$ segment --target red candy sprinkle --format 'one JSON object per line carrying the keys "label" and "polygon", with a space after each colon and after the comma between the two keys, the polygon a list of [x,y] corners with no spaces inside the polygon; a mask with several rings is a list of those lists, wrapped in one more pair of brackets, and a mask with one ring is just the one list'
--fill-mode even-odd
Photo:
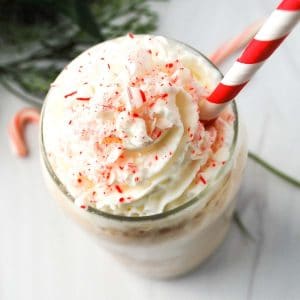
{"label": "red candy sprinkle", "polygon": [[158,160],[158,155],[155,155],[155,160]]}
{"label": "red candy sprinkle", "polygon": [[162,132],[160,130],[157,134],[157,138],[159,138],[160,137]]}
{"label": "red candy sprinkle", "polygon": [[123,192],[120,186],[119,185],[115,185],[116,190],[120,193],[124,193]]}
{"label": "red candy sprinkle", "polygon": [[87,207],[84,205],[80,205],[80,208],[85,209]]}
{"label": "red candy sprinkle", "polygon": [[143,103],[144,102],[146,102],[146,97],[144,91],[143,92],[140,88],[139,92],[140,90],[140,94],[142,98]]}
{"label": "red candy sprinkle", "polygon": [[122,197],[120,199],[119,197],[119,202],[122,203],[126,200],[124,199],[126,198]]}
{"label": "red candy sprinkle", "polygon": [[67,98],[76,94],[77,92],[78,91],[74,91],[68,94],[64,95],[64,98]]}
{"label": "red candy sprinkle", "polygon": [[90,97],[77,97],[76,100],[85,101],[89,101],[90,99]]}
{"label": "red candy sprinkle", "polygon": [[162,132],[159,128],[155,127],[155,128],[152,133],[151,136],[153,138],[159,138],[161,136]]}
{"label": "red candy sprinkle", "polygon": [[133,39],[134,37],[134,35],[132,33],[128,33],[128,36]]}
{"label": "red candy sprinkle", "polygon": [[205,184],[208,182],[206,180],[201,174],[199,178],[202,183]]}
{"label": "red candy sprinkle", "polygon": [[173,67],[173,63],[169,63],[165,65],[167,69],[168,68],[172,68]]}

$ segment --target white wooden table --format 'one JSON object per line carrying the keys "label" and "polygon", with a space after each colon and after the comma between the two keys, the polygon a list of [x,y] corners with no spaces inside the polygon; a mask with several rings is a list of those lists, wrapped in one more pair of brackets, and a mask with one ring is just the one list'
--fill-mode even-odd
{"label": "white wooden table", "polygon": [[[27,132],[31,153],[27,159],[18,159],[12,154],[8,143],[6,127],[11,115],[25,104],[0,87],[0,186],[1,190],[0,209],[0,300],[69,299],[152,299],[190,299],[223,299],[300,299],[300,191],[276,178],[256,164],[249,162],[239,196],[238,209],[243,221],[255,238],[254,242],[246,238],[234,223],[225,243],[199,270],[185,277],[171,281],[157,281],[141,278],[125,270],[104,253],[70,221],[63,215],[46,190],[40,173],[37,134],[37,128],[30,128]],[[300,29],[300,25],[239,97],[239,107],[248,128],[250,149],[293,176],[300,177]],[[272,0],[219,1],[215,2],[171,0],[167,2],[155,4],[161,15],[158,33],[184,41],[208,54],[223,41],[242,30],[246,25],[270,12],[274,4]]]}

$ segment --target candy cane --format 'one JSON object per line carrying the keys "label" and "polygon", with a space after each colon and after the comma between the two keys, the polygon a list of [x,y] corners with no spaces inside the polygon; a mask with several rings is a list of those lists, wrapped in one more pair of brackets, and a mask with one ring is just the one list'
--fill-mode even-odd
{"label": "candy cane", "polygon": [[249,42],[254,36],[263,23],[264,19],[262,19],[255,22],[249,26],[239,34],[230,40],[227,41],[219,46],[209,57],[212,62],[217,65],[221,64],[226,58],[233,54],[240,49],[248,44]]}
{"label": "candy cane", "polygon": [[28,152],[24,136],[24,131],[26,124],[31,123],[38,123],[40,118],[40,114],[37,109],[31,108],[25,108],[16,113],[14,117],[12,119],[10,123],[8,128],[8,132],[13,149],[16,154],[22,157],[26,156]]}

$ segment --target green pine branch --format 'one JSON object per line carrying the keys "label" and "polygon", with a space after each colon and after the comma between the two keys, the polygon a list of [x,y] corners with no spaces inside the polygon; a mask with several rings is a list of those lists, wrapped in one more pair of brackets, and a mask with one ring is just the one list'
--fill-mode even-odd
{"label": "green pine branch", "polygon": [[295,178],[290,176],[277,168],[273,166],[258,156],[252,152],[249,152],[248,155],[249,158],[253,160],[264,168],[269,171],[274,175],[278,177],[284,181],[288,183],[297,187],[300,187],[300,181]]}
{"label": "green pine branch", "polygon": [[30,100],[40,98],[40,106],[42,103],[45,95],[51,83],[65,64],[71,60],[84,50],[95,44],[130,32],[139,33],[148,33],[156,30],[157,15],[150,7],[149,0],[68,0],[64,1],[56,0],[0,0],[1,7],[0,14],[0,82],[12,92],[19,96],[24,94],[23,100]]}

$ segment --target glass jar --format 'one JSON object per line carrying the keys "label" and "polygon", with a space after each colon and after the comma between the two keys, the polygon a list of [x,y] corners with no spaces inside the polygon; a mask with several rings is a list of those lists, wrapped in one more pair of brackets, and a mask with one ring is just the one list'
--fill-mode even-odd
{"label": "glass jar", "polygon": [[[131,217],[114,215],[89,207],[86,211],[73,204],[75,200],[54,172],[48,159],[44,143],[43,124],[45,109],[43,109],[41,120],[40,141],[41,157],[43,172],[48,188],[63,210],[100,243],[105,248],[122,263],[128,266],[128,270],[134,270],[147,276],[159,278],[168,278],[181,275],[195,268],[209,256],[223,241],[229,229],[236,201],[235,197],[239,187],[247,156],[247,150],[244,130],[241,126],[235,102],[232,102],[232,109],[235,115],[234,128],[234,136],[230,151],[230,157],[226,163],[198,196],[184,204],[174,209],[154,215],[138,217]],[[203,57],[212,68],[217,68],[199,52],[185,45],[193,53]],[[46,99],[44,107],[48,104]]]}

